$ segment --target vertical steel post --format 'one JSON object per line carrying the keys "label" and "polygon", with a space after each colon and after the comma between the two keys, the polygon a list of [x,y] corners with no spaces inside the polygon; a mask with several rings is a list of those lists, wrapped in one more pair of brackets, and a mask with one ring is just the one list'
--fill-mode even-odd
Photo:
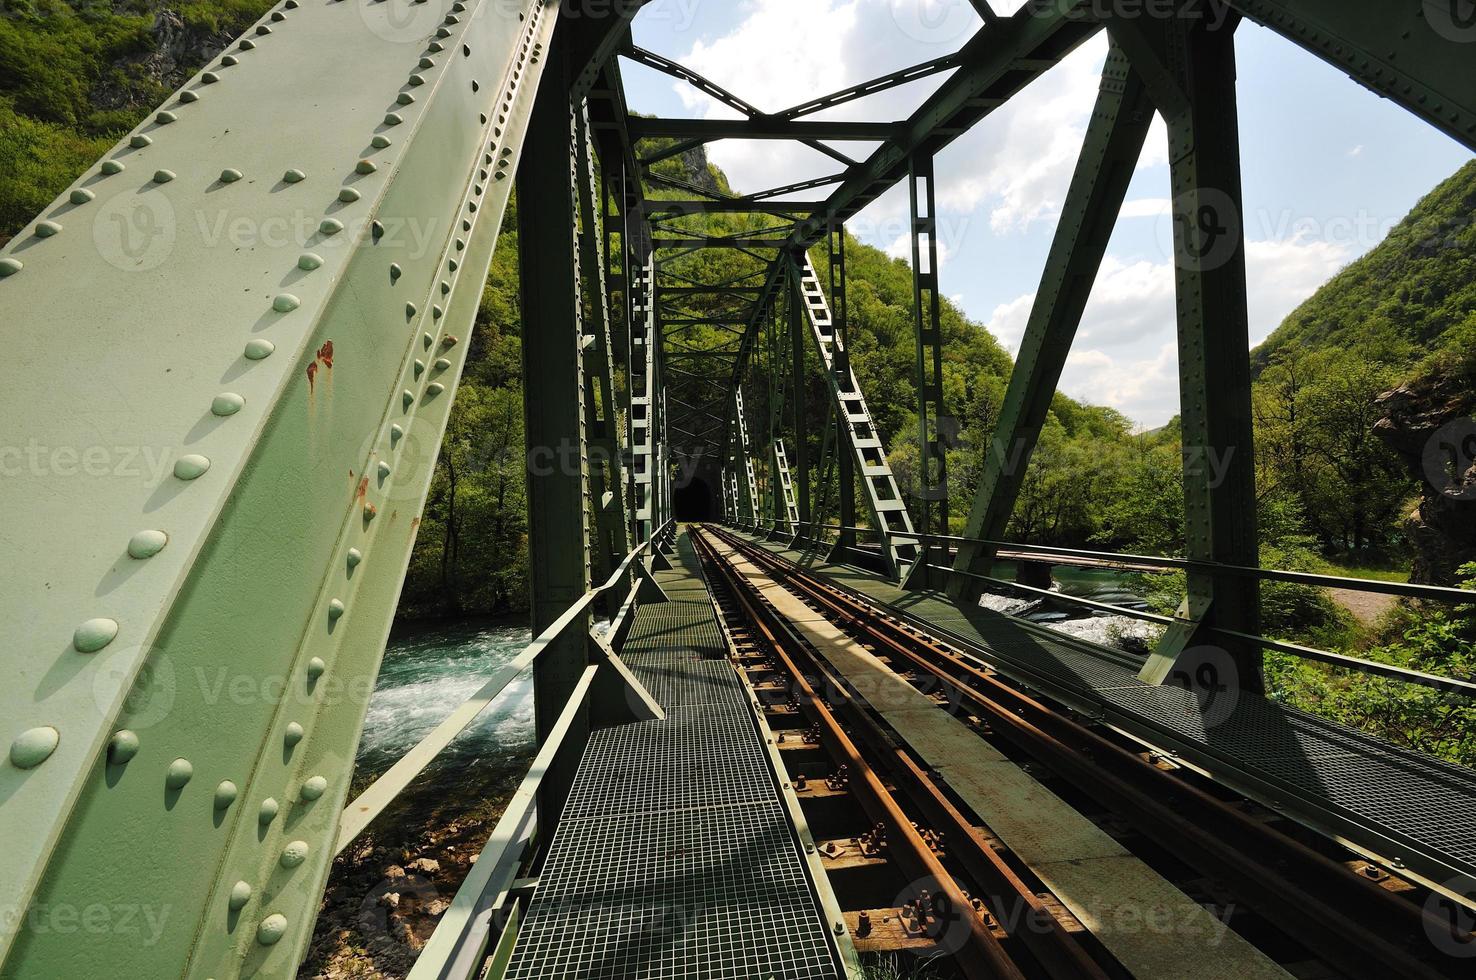
{"label": "vertical steel post", "polygon": [[917,469],[918,529],[921,535],[921,559],[916,567],[925,580],[931,547],[927,534],[949,534],[946,446],[939,428],[943,418],[941,303],[939,293],[936,205],[933,160],[930,154],[914,154],[909,160],[908,186],[910,207],[916,364],[915,371],[919,456]]}
{"label": "vertical steel post", "polygon": [[[1234,32],[1239,19],[1232,16],[1218,24],[1182,17],[1110,24],[1167,121],[1173,204],[1187,557],[1200,562],[1257,566],[1258,549],[1245,252],[1235,77]],[[1263,689],[1259,645],[1228,641],[1212,631],[1217,626],[1248,634],[1259,634],[1259,585],[1255,579],[1205,572],[1190,572],[1186,602],[1139,676],[1151,683],[1177,679],[1196,686],[1209,676],[1201,665],[1210,661],[1216,688],[1234,685],[1253,692]]]}
{"label": "vertical steel post", "polygon": [[[555,40],[539,87],[517,176],[519,242],[521,253],[539,260],[520,263],[528,484],[528,514],[532,625],[535,635],[549,626],[590,588],[591,570],[587,520],[587,468],[583,386],[582,328],[579,292],[572,122],[567,59],[562,44]],[[534,669],[536,734],[541,742],[552,729],[590,660],[587,614],[560,635],[539,658]],[[539,825],[551,832],[557,823],[589,730],[588,712],[582,709],[567,737],[571,740],[543,781],[539,796]]]}

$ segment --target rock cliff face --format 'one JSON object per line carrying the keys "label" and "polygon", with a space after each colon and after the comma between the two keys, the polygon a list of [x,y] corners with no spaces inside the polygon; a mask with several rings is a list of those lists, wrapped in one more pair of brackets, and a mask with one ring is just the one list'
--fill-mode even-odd
{"label": "rock cliff face", "polygon": [[1426,584],[1456,585],[1460,565],[1476,560],[1476,419],[1476,390],[1461,374],[1428,374],[1380,396],[1378,403],[1384,414],[1374,427],[1376,434],[1397,453],[1420,484],[1420,502],[1407,518],[1406,528],[1416,552],[1410,580]]}

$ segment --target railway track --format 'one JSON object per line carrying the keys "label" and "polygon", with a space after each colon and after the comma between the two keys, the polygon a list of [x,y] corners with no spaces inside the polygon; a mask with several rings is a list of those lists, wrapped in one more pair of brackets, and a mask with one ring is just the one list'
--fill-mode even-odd
{"label": "railway track", "polygon": [[[787,560],[724,530],[706,527],[694,535],[714,596],[730,631],[741,641],[740,666],[761,682],[773,723],[804,724],[845,775],[845,787],[884,836],[898,871],[913,881],[909,900],[893,910],[951,958],[961,976],[1103,977],[1133,975],[978,819],[927,760],[917,756],[846,679],[766,598],[766,587],[738,569],[736,556],[811,610],[816,621],[865,649],[919,690],[969,716],[979,738],[998,746],[1027,770],[1040,772],[1074,802],[1128,829],[1126,837],[1184,888],[1221,894],[1220,908],[1240,910],[1235,925],[1294,976],[1467,977],[1469,962],[1445,956],[1430,938],[1453,926],[1428,910],[1423,891],[1358,861],[1329,841],[1300,839],[1273,818],[1189,770],[1178,768],[1001,679],[986,664]],[[868,925],[857,916],[853,933]]]}

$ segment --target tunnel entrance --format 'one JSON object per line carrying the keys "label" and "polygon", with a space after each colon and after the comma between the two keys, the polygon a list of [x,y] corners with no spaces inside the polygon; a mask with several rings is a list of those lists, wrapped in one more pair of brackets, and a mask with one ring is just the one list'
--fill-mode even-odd
{"label": "tunnel entrance", "polygon": [[702,478],[694,476],[686,485],[675,487],[673,495],[674,519],[685,522],[696,522],[716,520],[718,516],[716,496],[708,482]]}

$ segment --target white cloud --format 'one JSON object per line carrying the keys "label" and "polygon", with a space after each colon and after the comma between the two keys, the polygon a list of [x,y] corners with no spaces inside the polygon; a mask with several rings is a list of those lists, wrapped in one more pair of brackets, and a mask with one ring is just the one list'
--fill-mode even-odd
{"label": "white cloud", "polygon": [[1167,217],[1171,214],[1172,201],[1167,198],[1140,198],[1132,200],[1125,201],[1120,212],[1120,218],[1162,218]]}
{"label": "white cloud", "polygon": [[[1176,301],[1173,267],[1170,261],[1125,261],[1108,254],[1098,275],[1061,383],[1062,390],[1076,398],[1116,408],[1147,427],[1161,425],[1178,410],[1175,343]],[[1293,310],[1352,258],[1348,248],[1320,241],[1295,239],[1247,243],[1250,344],[1258,344]],[[1035,297],[1029,292],[994,308],[989,327],[1013,354],[1018,351]]]}
{"label": "white cloud", "polygon": [[1351,148],[1346,155],[1351,158],[1356,158],[1361,156],[1365,150],[1365,145],[1360,144]]}

